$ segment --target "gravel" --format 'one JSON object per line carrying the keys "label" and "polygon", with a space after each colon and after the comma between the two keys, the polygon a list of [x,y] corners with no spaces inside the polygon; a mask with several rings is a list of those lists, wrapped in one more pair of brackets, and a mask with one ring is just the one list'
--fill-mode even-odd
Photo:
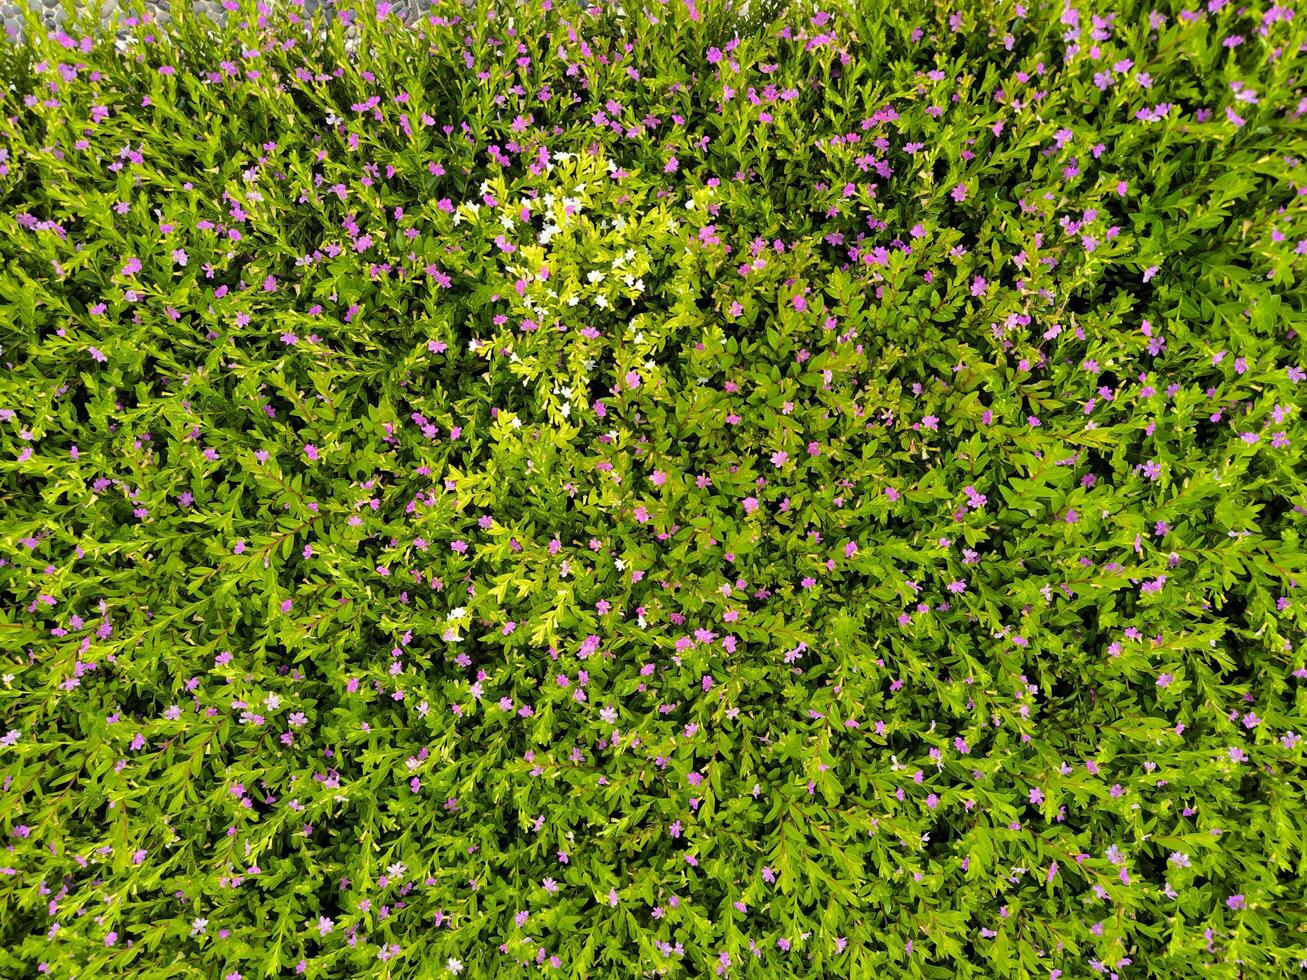
{"label": "gravel", "polygon": [[[48,29],[62,24],[66,16],[63,0],[0,0],[0,26],[8,39],[16,40],[20,39],[25,21],[23,10],[29,6]],[[420,15],[432,7],[432,0],[391,0],[392,15],[410,19]],[[193,0],[193,9],[221,23],[228,14],[220,0]],[[306,14],[322,8],[329,17],[333,15],[338,0],[304,0],[300,5]],[[166,18],[170,4],[165,0],[147,0],[145,8],[162,20]],[[117,0],[88,0],[88,5],[99,5],[102,17],[107,21],[118,6]],[[341,4],[348,7],[354,4]]]}

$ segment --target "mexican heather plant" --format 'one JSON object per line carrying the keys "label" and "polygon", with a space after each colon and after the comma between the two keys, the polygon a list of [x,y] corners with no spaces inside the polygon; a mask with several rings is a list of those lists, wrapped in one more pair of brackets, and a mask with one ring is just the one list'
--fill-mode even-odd
{"label": "mexican heather plant", "polygon": [[832,977],[1286,977],[1307,957],[1303,404],[1307,170],[1305,18],[1277,5],[830,4],[760,14],[710,0],[595,5],[529,0],[504,13],[447,1],[413,24],[378,3],[345,23],[244,3],[220,30],[197,18],[132,23],[128,42],[85,20],[7,50],[0,157],[0,975],[62,977]]}

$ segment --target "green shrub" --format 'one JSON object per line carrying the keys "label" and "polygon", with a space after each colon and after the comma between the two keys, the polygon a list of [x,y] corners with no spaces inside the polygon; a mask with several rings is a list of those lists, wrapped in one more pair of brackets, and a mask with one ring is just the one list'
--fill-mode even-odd
{"label": "green shrub", "polygon": [[0,835],[0,975],[66,977],[493,977],[530,973],[578,977],[1286,977],[1307,957],[1304,644],[1303,275],[1307,254],[1304,17],[1266,3],[1102,10],[1035,4],[767,6],[681,0],[596,5],[528,0],[500,13],[448,1],[412,25],[379,5],[348,25],[243,4],[220,30],[179,10],[170,26],[131,24],[126,43],[85,20],[7,52],[0,154]]}

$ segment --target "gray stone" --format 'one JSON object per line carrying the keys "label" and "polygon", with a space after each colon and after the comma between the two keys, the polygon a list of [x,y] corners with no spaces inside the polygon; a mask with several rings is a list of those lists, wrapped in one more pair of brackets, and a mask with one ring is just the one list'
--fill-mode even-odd
{"label": "gray stone", "polygon": [[[63,24],[67,16],[61,0],[0,0],[0,26],[4,27],[5,37],[20,38],[25,21],[23,12],[25,7],[31,8],[47,29]],[[433,0],[390,0],[391,16],[410,23],[426,15],[434,4]],[[222,5],[221,0],[192,0],[193,9],[220,24],[225,22],[229,13]],[[334,17],[338,0],[304,0],[302,6],[297,6],[297,11],[308,16],[321,9],[328,18]],[[147,0],[144,8],[161,21],[167,20],[169,5],[168,0]],[[107,22],[118,7],[117,0],[98,0],[103,20]],[[347,29],[347,36],[357,36],[357,29]],[[119,29],[119,37],[124,36],[128,29]],[[470,6],[474,0],[464,0],[465,4]],[[289,6],[289,0],[279,0]],[[97,0],[86,0],[93,3]]]}
{"label": "gray stone", "polygon": [[[24,7],[31,9],[48,30],[64,23],[67,15],[62,0],[0,0],[0,23],[5,30],[6,36],[18,39],[23,31],[25,22]],[[219,23],[224,23],[228,12],[222,5],[221,0],[194,0],[193,7],[197,12]],[[144,8],[160,21],[166,21],[170,4],[165,0],[148,0]],[[303,9],[309,13],[321,7],[329,10],[334,7],[335,0],[306,0]],[[118,5],[116,0],[101,0],[101,18],[107,22]]]}

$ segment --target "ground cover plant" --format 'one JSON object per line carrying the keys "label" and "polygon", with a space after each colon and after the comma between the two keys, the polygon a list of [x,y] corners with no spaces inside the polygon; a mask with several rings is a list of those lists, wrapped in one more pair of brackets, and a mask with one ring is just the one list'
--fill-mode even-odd
{"label": "ground cover plant", "polygon": [[828,4],[739,10],[712,0],[599,4],[530,0],[503,10],[443,2],[412,23],[377,3],[330,23],[286,5],[237,5],[221,30],[178,9],[169,25],[78,22],[5,48],[0,173],[0,975],[68,977],[955,977],[1284,977],[1307,960],[1303,405],[1307,18],[1282,4]]}

